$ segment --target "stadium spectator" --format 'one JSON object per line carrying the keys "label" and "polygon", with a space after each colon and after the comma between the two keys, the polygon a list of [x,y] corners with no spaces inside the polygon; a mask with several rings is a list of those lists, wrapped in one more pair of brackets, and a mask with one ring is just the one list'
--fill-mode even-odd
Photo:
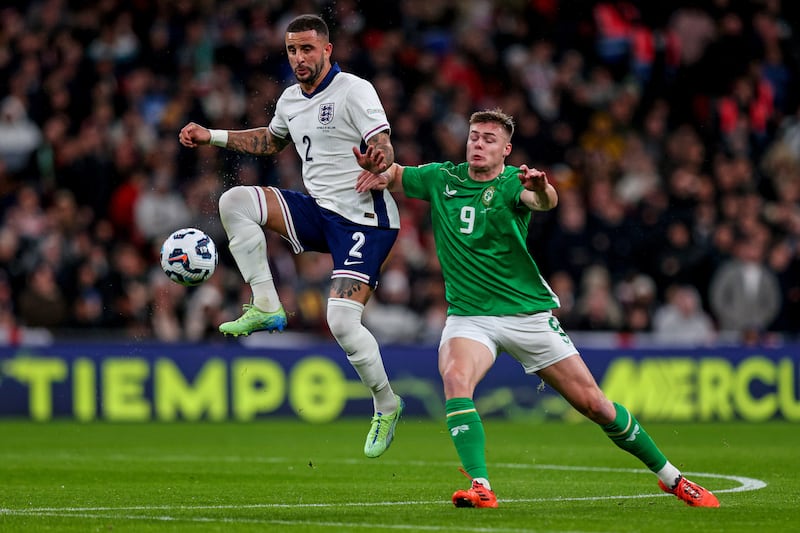
{"label": "stadium spectator", "polygon": [[6,273],[0,270],[0,338],[4,338],[9,341],[18,327],[13,298],[13,292],[11,284]]}
{"label": "stadium spectator", "polygon": [[41,327],[54,328],[63,324],[67,317],[68,311],[68,305],[56,279],[56,274],[52,266],[42,261],[33,269],[28,277],[28,281],[19,298],[19,309],[21,319],[24,325],[31,327]]}
{"label": "stadium spectator", "polygon": [[43,237],[48,229],[48,222],[47,215],[42,207],[40,194],[31,186],[23,185],[17,191],[15,204],[8,209],[6,215],[6,226],[20,238],[30,243],[34,243]]}
{"label": "stadium spectator", "polygon": [[555,270],[560,269],[570,276],[573,284],[579,282],[587,269],[599,259],[591,241],[590,231],[586,206],[578,191],[573,189],[567,189],[561,196],[560,205],[556,212],[556,220],[552,232],[552,237],[546,241],[546,248],[538,256],[545,269]]}
{"label": "stadium spectator", "polygon": [[21,173],[30,163],[31,157],[41,144],[42,140],[41,128],[28,117],[28,113],[22,101],[17,96],[9,95],[0,101],[0,157],[10,173]]}
{"label": "stadium spectator", "polygon": [[160,341],[168,343],[184,340],[183,335],[184,329],[179,308],[186,295],[186,288],[170,281],[167,277],[155,272],[151,276],[150,286],[153,293],[153,303],[152,310],[149,314],[149,323],[155,338]]}
{"label": "stadium spectator", "polygon": [[220,265],[212,278],[188,295],[185,306],[184,332],[183,339],[193,342],[205,340],[216,337],[218,324],[228,319],[221,313],[225,301],[224,286],[223,280],[226,278],[224,265]]}
{"label": "stadium spectator", "polygon": [[185,199],[173,186],[174,182],[172,161],[164,161],[154,171],[148,185],[143,192],[137,195],[134,211],[135,226],[138,233],[149,243],[157,244],[176,229],[187,227],[191,219],[191,215]]}
{"label": "stadium spectator", "polygon": [[106,312],[107,302],[103,292],[102,284],[104,280],[103,269],[98,267],[92,260],[87,257],[82,259],[76,268],[74,285],[70,283],[68,296],[71,303],[72,301],[70,327],[81,330],[101,328],[108,327]]}
{"label": "stadium spectator", "polygon": [[766,243],[750,237],[740,237],[734,244],[734,256],[720,266],[713,275],[709,289],[709,295],[712,309],[719,322],[720,331],[736,332],[745,343],[756,343],[780,311],[782,298],[779,282],[776,275],[765,264]]}
{"label": "stadium spectator", "polygon": [[560,302],[560,306],[552,311],[553,313],[565,329],[578,329],[579,320],[577,306],[575,284],[571,276],[566,271],[556,271],[550,277],[549,282],[552,290],[558,297]]}
{"label": "stadium spectator", "polygon": [[665,346],[707,346],[712,345],[716,337],[716,331],[711,317],[702,309],[700,296],[698,292],[693,286],[676,284],[668,287],[665,292],[667,301],[655,311],[653,318],[653,328],[655,340]]}
{"label": "stadium spectator", "polygon": [[422,331],[422,317],[411,308],[410,303],[411,298],[410,277],[405,270],[405,265],[400,265],[394,254],[381,276],[381,283],[376,291],[375,296],[366,307],[364,316],[365,324],[375,335],[379,342],[386,343],[414,343]]}
{"label": "stadium spectator", "polygon": [[610,274],[605,266],[596,264],[586,270],[580,281],[580,296],[577,303],[577,329],[587,331],[616,331],[623,327],[624,319],[622,305],[613,296]]}
{"label": "stadium spectator", "polygon": [[784,238],[773,244],[769,250],[766,262],[770,270],[776,274],[780,287],[780,292],[784,298],[780,312],[770,326],[770,331],[789,331],[793,324],[800,320],[800,255],[798,255],[798,244],[793,240]]}
{"label": "stadium spectator", "polygon": [[654,257],[656,263],[654,269],[656,274],[655,278],[657,283],[660,287],[665,288],[672,282],[685,283],[690,283],[701,278],[701,270],[704,264],[705,256],[705,250],[694,243],[690,229],[683,220],[674,220],[667,225],[665,240],[661,252]]}

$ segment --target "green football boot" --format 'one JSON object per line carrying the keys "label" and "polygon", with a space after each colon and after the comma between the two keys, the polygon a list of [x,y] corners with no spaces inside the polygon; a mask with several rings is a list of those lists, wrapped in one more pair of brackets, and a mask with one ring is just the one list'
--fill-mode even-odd
{"label": "green football boot", "polygon": [[367,457],[374,458],[378,457],[384,453],[389,447],[393,439],[396,426],[402,414],[405,407],[405,403],[400,396],[395,395],[397,402],[397,409],[391,414],[376,413],[371,420],[371,426],[365,443],[364,452]]}
{"label": "green football boot", "polygon": [[287,322],[286,314],[282,306],[277,310],[273,312],[265,312],[250,304],[243,304],[244,314],[236,320],[223,323],[219,326],[219,331],[225,335],[238,336],[246,336],[257,331],[281,332],[286,328]]}

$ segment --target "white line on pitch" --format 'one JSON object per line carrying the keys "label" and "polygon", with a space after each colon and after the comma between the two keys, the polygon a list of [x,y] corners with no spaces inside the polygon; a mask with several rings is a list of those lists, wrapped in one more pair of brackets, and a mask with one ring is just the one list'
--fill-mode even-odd
{"label": "white line on pitch", "polygon": [[[39,516],[64,517],[90,519],[147,520],[170,522],[188,522],[211,523],[244,524],[279,525],[299,526],[301,525],[318,527],[375,529],[375,523],[320,522],[301,520],[286,520],[239,518],[199,517],[195,516],[187,517],[136,515],[122,515],[106,513],[94,513],[66,514],[53,512],[46,512],[35,515]],[[453,526],[442,526],[399,524],[388,524],[382,523],[379,529],[396,530],[431,531],[443,531],[452,530]],[[556,533],[547,531],[524,529],[466,527],[460,525],[456,528],[460,531],[480,533],[486,532],[543,533]],[[568,533],[589,533],[578,531],[572,531]]]}
{"label": "white line on pitch", "polygon": [[[43,508],[15,509],[0,508],[0,515],[39,515],[52,514],[60,516],[79,516],[83,513],[125,511],[184,510],[197,510],[201,509],[212,510],[288,508],[373,507],[388,506],[446,504],[440,500],[431,501],[412,501],[356,502],[276,504],[198,505],[95,507]],[[565,501],[588,501],[612,499],[635,499],[671,496],[665,493],[646,493],[629,495],[610,495],[579,497],[569,497],[498,499],[501,503],[537,503]],[[494,467],[524,469],[540,469],[574,471],[615,472],[640,474],[645,473],[650,474],[648,470],[638,469],[536,464],[498,463]],[[695,472],[687,472],[686,475],[724,479],[740,483],[740,486],[727,489],[714,490],[716,494],[758,490],[767,486],[765,482],[752,478],[711,473]],[[406,465],[413,463],[425,466],[444,464],[437,462],[415,461],[404,462],[396,461],[383,461],[384,464]],[[274,462],[292,462],[296,461],[283,458],[272,458]],[[356,463],[365,461],[349,459],[341,461]],[[178,520],[183,518],[168,518]]]}

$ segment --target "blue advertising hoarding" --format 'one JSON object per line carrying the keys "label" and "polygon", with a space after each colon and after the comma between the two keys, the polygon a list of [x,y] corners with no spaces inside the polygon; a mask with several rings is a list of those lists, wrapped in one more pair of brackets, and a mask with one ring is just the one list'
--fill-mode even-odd
{"label": "blue advertising hoarding", "polygon": [[[60,343],[39,347],[0,347],[0,416],[28,418],[43,421],[59,417],[87,421],[251,420],[276,415],[295,416],[312,423],[328,422],[347,415],[371,416],[370,396],[336,344],[267,345],[251,341],[202,344],[117,343]],[[799,374],[799,345],[772,348],[644,349],[581,349],[584,359],[609,398],[627,405],[642,421],[783,420],[800,421]],[[503,353],[477,390],[475,400],[483,416],[575,420],[582,418],[536,376],[527,376],[513,359]],[[390,346],[383,348],[384,361],[394,388],[407,400],[409,416],[443,416],[443,397],[436,361],[436,348],[431,346]]]}

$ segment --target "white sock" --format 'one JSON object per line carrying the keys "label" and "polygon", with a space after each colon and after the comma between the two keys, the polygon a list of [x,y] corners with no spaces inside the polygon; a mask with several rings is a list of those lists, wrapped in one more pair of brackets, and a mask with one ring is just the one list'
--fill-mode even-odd
{"label": "white sock", "polygon": [[489,490],[492,490],[489,482],[488,479],[484,478],[474,478],[473,481],[479,483]]}
{"label": "white sock", "polygon": [[253,294],[253,304],[263,311],[269,312],[277,310],[281,304],[274,283],[267,257],[267,247],[263,227],[267,220],[267,208],[264,193],[260,187],[244,186],[236,186],[224,192],[219,199],[219,208],[220,218],[229,239],[229,248],[244,279],[251,287]]}
{"label": "white sock", "polygon": [[669,488],[674,488],[677,482],[681,475],[681,472],[673,465],[668,461],[656,474],[661,481]]}
{"label": "white sock", "polygon": [[397,401],[388,379],[382,360],[378,344],[373,335],[362,325],[361,320],[364,306],[358,302],[352,300],[340,298],[328,298],[327,320],[331,332],[346,354],[349,361],[359,375],[362,381],[372,392],[375,411],[386,414],[394,412],[397,408]]}

